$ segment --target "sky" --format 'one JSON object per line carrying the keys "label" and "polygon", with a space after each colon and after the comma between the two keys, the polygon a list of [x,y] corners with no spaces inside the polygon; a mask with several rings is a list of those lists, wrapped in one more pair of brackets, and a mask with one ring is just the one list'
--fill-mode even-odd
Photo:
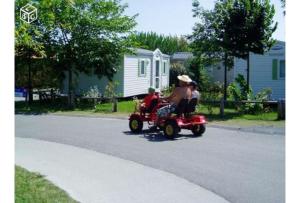
{"label": "sky", "polygon": [[[170,35],[186,35],[192,33],[192,28],[197,19],[192,17],[192,0],[122,0],[123,3],[128,3],[128,7],[125,12],[125,14],[130,15],[139,14],[136,20],[138,24],[135,29],[138,31],[152,31],[156,32],[160,34]],[[271,0],[271,3],[274,4],[276,13],[274,17],[274,21],[279,23],[276,31],[274,32],[273,37],[274,39],[285,41],[285,17],[283,14],[283,9],[280,0]],[[206,9],[212,9],[214,5],[215,0],[200,0],[200,4]]]}

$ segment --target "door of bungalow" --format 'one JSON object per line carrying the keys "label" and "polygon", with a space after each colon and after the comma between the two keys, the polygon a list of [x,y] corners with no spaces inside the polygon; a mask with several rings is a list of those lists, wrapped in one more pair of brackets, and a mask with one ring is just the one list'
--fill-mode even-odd
{"label": "door of bungalow", "polygon": [[160,81],[161,83],[160,78],[160,60],[155,60],[155,75],[154,73],[155,81],[154,79],[155,83],[155,89],[160,89]]}

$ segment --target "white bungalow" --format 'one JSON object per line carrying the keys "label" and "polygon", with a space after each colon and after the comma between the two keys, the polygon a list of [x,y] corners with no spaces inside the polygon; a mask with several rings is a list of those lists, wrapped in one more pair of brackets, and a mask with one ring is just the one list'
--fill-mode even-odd
{"label": "white bungalow", "polygon": [[[262,55],[250,53],[250,84],[255,94],[265,88],[271,88],[272,92],[271,99],[276,100],[285,98],[285,42],[281,41],[277,41],[277,42],[269,51]],[[247,78],[247,63],[245,59],[234,58],[234,67],[228,71],[227,76],[228,83],[233,82],[236,77],[240,74]],[[208,67],[208,71],[214,81],[224,82],[224,67],[222,63],[216,65]]]}
{"label": "white bungalow", "polygon": [[[133,96],[147,93],[149,87],[153,87],[157,90],[161,90],[169,86],[169,76],[170,58],[168,55],[164,54],[158,49],[154,51],[147,50],[143,49],[134,49],[135,55],[124,55],[121,66],[113,77],[113,81],[118,81],[117,92],[120,96],[125,97]],[[101,93],[103,94],[108,83],[108,79],[104,77],[100,79],[95,75],[78,74],[75,79],[75,90],[76,94],[82,93],[88,91],[92,87],[97,86]],[[62,92],[67,94],[68,88],[67,83],[68,81],[67,76],[63,82]]]}

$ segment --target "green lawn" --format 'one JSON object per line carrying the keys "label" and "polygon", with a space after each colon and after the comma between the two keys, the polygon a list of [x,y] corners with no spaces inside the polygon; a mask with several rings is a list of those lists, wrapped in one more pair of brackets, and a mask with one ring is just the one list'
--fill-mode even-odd
{"label": "green lawn", "polygon": [[[41,104],[38,102],[33,103],[30,107],[24,102],[15,102],[16,113],[50,113],[68,115],[99,115],[126,116],[134,111],[135,103],[131,100],[127,101],[118,101],[118,112],[112,114],[112,104],[110,103],[97,104],[96,106],[92,103],[82,103],[78,104],[76,108],[71,110],[67,108],[66,109],[66,105],[62,105],[58,102],[53,104]],[[212,107],[212,113],[209,113],[206,105],[201,105],[197,108],[197,112],[205,115],[209,122],[232,125],[254,125],[273,126],[277,126],[281,127],[285,125],[285,121],[278,121],[276,112],[261,113],[256,115],[244,114],[239,113],[235,109],[231,108],[225,108],[225,115],[222,119],[219,114],[219,107]]]}
{"label": "green lawn", "polygon": [[[38,101],[34,101],[34,103],[30,106],[28,106],[26,102],[20,101],[22,102],[15,102],[15,112],[18,113],[25,113],[29,114],[34,113],[34,114],[47,113],[58,113],[62,112],[71,113],[107,113],[112,113],[112,105],[111,103],[107,103],[97,104],[96,106],[92,103],[81,103],[76,105],[76,108],[72,109],[68,109],[66,105],[58,102],[52,104],[48,103],[44,104],[40,104]],[[125,114],[126,114],[130,113],[134,111],[135,103],[131,100],[129,101],[122,101],[118,102],[118,113]]]}
{"label": "green lawn", "polygon": [[55,203],[53,202],[62,203],[75,203],[78,201],[73,200],[67,193],[56,186],[47,180],[43,178],[43,176],[37,173],[32,173],[16,165],[15,170],[15,202],[18,203]]}

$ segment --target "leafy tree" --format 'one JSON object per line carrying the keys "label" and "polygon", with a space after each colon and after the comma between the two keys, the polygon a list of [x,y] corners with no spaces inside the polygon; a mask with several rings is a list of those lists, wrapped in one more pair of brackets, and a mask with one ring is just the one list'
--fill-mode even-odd
{"label": "leafy tree", "polygon": [[196,23],[193,29],[193,33],[189,37],[190,40],[192,40],[191,46],[193,50],[199,64],[198,66],[199,70],[192,68],[192,69],[196,75],[200,73],[201,69],[203,73],[204,67],[205,67],[219,63],[222,61],[224,62],[224,98],[226,101],[227,93],[226,89],[227,85],[227,72],[230,67],[232,67],[232,57],[228,54],[230,54],[229,50],[222,46],[221,41],[229,40],[224,38],[222,39],[218,38],[217,33],[218,31],[216,17],[217,14],[215,10],[206,10],[201,7],[199,1],[195,0],[193,3],[193,16],[199,18],[199,22]]}
{"label": "leafy tree", "polygon": [[73,79],[74,75],[83,72],[89,74],[94,73],[100,78],[105,75],[111,80],[116,71],[120,63],[121,56],[126,52],[130,52],[129,48],[132,44],[127,37],[136,24],[135,19],[136,16],[130,17],[123,14],[127,5],[121,5],[119,0],[60,0],[52,1],[42,0],[37,2],[35,6],[38,8],[39,14],[36,24],[42,30],[46,37],[43,38],[42,44],[48,46],[47,51],[48,56],[54,54],[55,58],[54,67],[63,74],[67,73],[68,80],[69,98],[68,103],[72,108],[74,105],[74,83]]}
{"label": "leafy tree", "polygon": [[16,74],[16,81],[19,81],[20,85],[27,87],[28,91],[29,104],[31,104],[33,100],[32,91],[32,64],[34,60],[33,58],[41,58],[46,56],[45,51],[45,47],[43,43],[43,37],[44,39],[43,31],[37,22],[30,23],[32,24],[24,23],[20,18],[20,11],[21,7],[22,7],[28,3],[28,1],[20,0],[15,2],[15,20],[16,18],[15,25],[15,57],[16,73],[21,73],[20,75]]}
{"label": "leafy tree", "polygon": [[180,52],[189,51],[189,45],[186,39],[182,36],[178,37],[169,35],[171,36],[160,35],[154,32],[137,32],[139,33],[135,33],[130,36],[131,39],[136,42],[136,47],[152,50],[156,50],[154,49],[159,48],[163,53],[171,55],[176,52]]}
{"label": "leafy tree", "polygon": [[205,10],[200,7],[199,1],[194,1],[193,5],[194,7],[193,11],[195,16],[200,18],[200,22],[195,24],[194,30],[191,38],[193,41],[193,47],[197,55],[209,61],[207,62],[215,62],[213,61],[223,59],[225,65],[224,78],[224,97],[226,100],[226,88],[227,84],[226,80],[227,66],[232,66],[232,56],[247,59],[247,85],[249,88],[249,69],[250,71],[249,56],[250,52],[261,54],[270,49],[275,42],[271,37],[277,26],[277,22],[274,26],[273,18],[275,11],[274,6],[270,4],[270,0],[218,0],[213,10]]}
{"label": "leafy tree", "polygon": [[216,4],[214,9],[215,11],[215,21],[214,26],[216,33],[217,39],[223,48],[229,51],[230,55],[245,59],[247,60],[247,86],[249,91],[250,67],[249,58],[250,52],[257,54],[263,54],[267,51],[274,45],[275,41],[272,36],[277,27],[277,23],[274,24],[273,18],[275,13],[274,5],[271,5],[269,0],[219,0]]}

